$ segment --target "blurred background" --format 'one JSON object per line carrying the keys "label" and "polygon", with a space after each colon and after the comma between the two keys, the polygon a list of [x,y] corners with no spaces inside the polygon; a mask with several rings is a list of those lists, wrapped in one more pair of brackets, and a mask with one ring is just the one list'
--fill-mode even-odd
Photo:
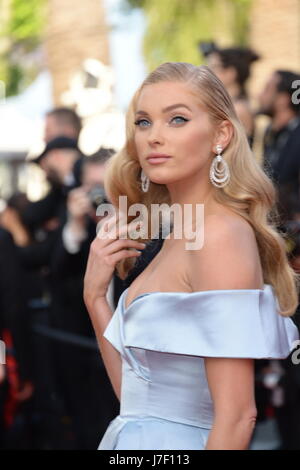
{"label": "blurred background", "polygon": [[[292,99],[295,82],[300,79],[300,0],[127,0],[0,0],[0,336],[6,343],[7,362],[0,366],[0,448],[32,449],[96,449],[109,422],[118,412],[118,406],[97,349],[96,341],[82,299],[82,284],[90,242],[95,235],[96,222],[95,207],[106,199],[103,183],[106,164],[110,157],[123,146],[125,135],[125,113],[131,97],[148,72],[163,62],[178,61],[208,65],[221,79],[234,101],[238,115],[245,127],[255,157],[273,179],[278,188],[278,203],[282,217],[280,228],[287,233],[287,250],[295,270],[300,270],[300,123],[299,104]],[[251,449],[300,449],[300,374],[297,367],[288,361],[257,361],[256,385],[259,418]],[[115,275],[107,295],[113,309],[126,285]]]}
{"label": "blurred background", "polygon": [[[91,154],[101,145],[121,147],[124,137],[124,111],[134,91],[148,72],[164,61],[185,61],[197,64],[204,63],[204,56],[198,46],[200,41],[215,41],[219,47],[240,46],[249,46],[261,56],[261,60],[253,63],[247,85],[250,99],[254,105],[269,73],[276,69],[300,70],[299,0],[288,0],[284,3],[274,0],[166,0],[90,0],[83,5],[80,1],[56,0],[0,0],[0,69],[1,89],[5,99],[0,108],[1,131],[0,154],[0,169],[1,195],[6,197],[18,188],[26,192],[32,201],[38,199],[42,191],[36,169],[24,164],[28,152],[36,153],[42,140],[45,112],[56,106],[68,106],[76,110],[83,119],[83,129],[80,141],[84,152]],[[97,127],[98,132],[93,132],[93,126]],[[105,124],[98,126],[102,119]]]}

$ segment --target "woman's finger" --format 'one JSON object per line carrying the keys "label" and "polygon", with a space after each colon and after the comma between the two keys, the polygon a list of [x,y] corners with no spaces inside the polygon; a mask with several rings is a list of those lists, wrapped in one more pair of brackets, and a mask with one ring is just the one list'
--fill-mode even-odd
{"label": "woman's finger", "polygon": [[105,241],[105,244],[107,244],[107,241],[111,240],[115,240],[119,238],[126,239],[130,239],[130,235],[131,235],[133,231],[142,226],[142,222],[138,221],[135,225],[130,224],[130,228],[128,224],[125,224],[119,227],[115,225],[110,225],[110,229],[109,230],[105,224],[100,227],[100,229],[97,234],[98,238]]}
{"label": "woman's finger", "polygon": [[126,250],[121,250],[116,253],[109,255],[108,257],[110,260],[110,264],[113,266],[115,266],[118,262],[122,260],[122,259],[129,258],[137,257],[141,255],[141,253],[140,251]]}
{"label": "woman's finger", "polygon": [[107,256],[123,249],[128,249],[126,250],[133,249],[140,250],[145,248],[147,244],[139,242],[129,239],[119,239],[110,244],[103,249],[103,254]]}

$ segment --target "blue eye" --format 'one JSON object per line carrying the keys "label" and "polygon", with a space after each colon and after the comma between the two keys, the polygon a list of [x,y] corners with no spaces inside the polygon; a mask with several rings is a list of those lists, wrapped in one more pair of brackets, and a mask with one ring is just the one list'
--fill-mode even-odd
{"label": "blue eye", "polygon": [[[135,120],[134,124],[139,127],[148,127],[149,124],[150,126],[150,122],[147,120],[145,119]],[[183,122],[188,122],[189,120],[181,116],[174,116],[171,120],[171,122],[176,119],[180,119],[182,121],[176,123],[179,124]],[[141,123],[146,123],[145,125]]]}
{"label": "blue eye", "polygon": [[141,119],[136,121],[133,123],[137,126],[142,127],[147,127],[145,126],[144,126],[139,125],[143,122],[145,122],[149,124],[149,123],[150,122],[145,119]]}
{"label": "blue eye", "polygon": [[189,122],[187,121],[189,120],[181,116],[176,116],[172,118],[172,122],[174,119],[180,119],[185,122]]}

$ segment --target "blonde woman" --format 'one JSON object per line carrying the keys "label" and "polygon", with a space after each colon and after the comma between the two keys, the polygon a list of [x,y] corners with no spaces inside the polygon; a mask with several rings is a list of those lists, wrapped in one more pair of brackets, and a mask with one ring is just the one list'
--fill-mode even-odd
{"label": "blonde woman", "polygon": [[148,209],[150,227],[152,203],[178,204],[183,210],[185,204],[204,204],[204,242],[200,249],[186,250],[186,237],[176,238],[175,230],[164,240],[163,247],[146,268],[121,295],[116,311],[112,313],[105,296],[115,268],[123,279],[135,263],[146,237],[137,240],[123,237],[133,222],[131,215],[119,229],[117,224],[118,216],[107,218],[91,246],[85,278],[84,298],[97,336],[101,353],[114,390],[120,402],[120,414],[112,420],[99,445],[100,449],[247,449],[255,426],[256,418],[253,363],[255,358],[287,358],[299,337],[297,328],[291,318],[298,305],[298,278],[287,262],[284,239],[273,226],[275,191],[272,183],[253,158],[244,129],[237,117],[231,100],[220,80],[205,66],[198,67],[188,63],[164,63],[148,76],[134,95],[127,114],[127,139],[124,148],[111,159],[106,175],[106,191],[113,205],[118,208],[119,196],[128,196],[128,206],[142,202]]}

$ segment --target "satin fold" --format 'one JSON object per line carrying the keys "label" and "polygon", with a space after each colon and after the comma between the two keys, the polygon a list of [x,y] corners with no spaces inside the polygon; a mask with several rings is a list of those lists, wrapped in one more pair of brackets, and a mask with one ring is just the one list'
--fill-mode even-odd
{"label": "satin fold", "polygon": [[204,357],[252,358],[285,359],[296,346],[299,335],[298,329],[291,318],[279,315],[279,304],[273,287],[269,284],[264,284],[264,289],[214,290],[189,293],[183,292],[153,292],[141,294],[125,309],[125,302],[128,288],[122,293],[115,311],[104,333],[104,337],[120,352],[122,359],[122,385],[120,405],[120,414],[109,424],[98,449],[174,449],[174,445],[181,449],[203,449],[213,423],[214,409],[207,381],[204,362]]}

